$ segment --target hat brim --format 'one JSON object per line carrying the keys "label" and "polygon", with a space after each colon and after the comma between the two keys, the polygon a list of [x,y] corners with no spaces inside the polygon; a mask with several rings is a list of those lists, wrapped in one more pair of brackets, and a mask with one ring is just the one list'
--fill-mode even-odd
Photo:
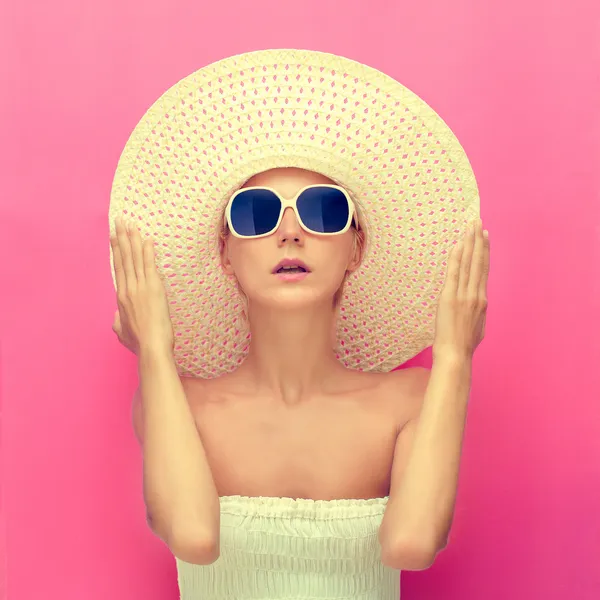
{"label": "hat brim", "polygon": [[436,303],[444,281],[448,251],[480,211],[476,179],[463,148],[448,126],[422,99],[390,77],[370,67],[339,56],[306,50],[266,50],[230,57],[192,73],[165,92],[144,115],[132,133],[119,160],[113,184],[109,214],[111,233],[117,216],[136,220],[142,233],[158,240],[157,264],[166,286],[175,336],[175,357],[180,374],[210,378],[231,371],[244,360],[250,341],[239,292],[220,266],[218,234],[224,208],[231,193],[256,173],[278,167],[297,167],[322,173],[346,188],[357,203],[368,243],[361,267],[349,276],[342,295],[337,330],[339,359],[349,368],[388,372],[432,344]]}

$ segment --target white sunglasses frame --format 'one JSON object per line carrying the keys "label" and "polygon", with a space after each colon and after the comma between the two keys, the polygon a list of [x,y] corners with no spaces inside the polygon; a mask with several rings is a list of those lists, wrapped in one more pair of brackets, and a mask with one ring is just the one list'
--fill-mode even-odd
{"label": "white sunglasses frame", "polygon": [[[286,208],[292,208],[299,224],[303,230],[312,235],[329,237],[346,233],[353,222],[358,229],[358,221],[356,209],[354,202],[347,191],[340,186],[327,184],[317,184],[306,186],[299,190],[293,198],[289,199],[285,199],[277,191],[270,187],[264,186],[254,186],[237,190],[231,197],[227,205],[224,217],[224,222],[228,227],[230,233],[235,237],[242,239],[257,239],[270,236],[277,231],[283,218]],[[347,200],[349,209],[348,214],[348,220],[344,228],[338,232],[326,233],[316,232],[306,227],[299,214],[297,207],[297,201],[301,194],[310,188],[323,188],[336,189],[342,192]],[[267,190],[273,193],[281,201],[281,207],[279,217],[276,224],[272,230],[263,234],[247,236],[241,235],[235,231],[231,221],[231,209],[233,202],[238,195],[247,191],[256,189]]]}

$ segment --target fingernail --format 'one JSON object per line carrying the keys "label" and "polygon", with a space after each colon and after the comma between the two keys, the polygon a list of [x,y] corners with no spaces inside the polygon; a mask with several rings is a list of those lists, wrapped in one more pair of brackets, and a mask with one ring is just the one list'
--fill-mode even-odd
{"label": "fingernail", "polygon": [[489,237],[489,233],[488,230],[484,230],[483,234],[486,239],[490,238]]}

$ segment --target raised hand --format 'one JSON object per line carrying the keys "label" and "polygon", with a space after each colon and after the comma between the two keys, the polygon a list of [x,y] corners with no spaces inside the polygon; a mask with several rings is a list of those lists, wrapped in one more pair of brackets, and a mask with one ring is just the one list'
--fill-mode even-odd
{"label": "raised hand", "polygon": [[490,259],[490,249],[488,232],[483,230],[482,223],[479,219],[470,225],[463,239],[456,244],[450,253],[445,284],[439,299],[433,348],[434,359],[443,356],[448,356],[461,359],[471,359],[477,347],[484,338],[487,306],[487,287]]}
{"label": "raised hand", "polygon": [[172,327],[165,290],[156,267],[152,239],[143,240],[137,228],[133,225],[128,226],[118,218],[115,222],[116,233],[110,240],[112,249],[116,283],[118,308],[113,327],[121,343],[139,356],[140,352],[144,350],[167,352],[172,353],[174,340]]}

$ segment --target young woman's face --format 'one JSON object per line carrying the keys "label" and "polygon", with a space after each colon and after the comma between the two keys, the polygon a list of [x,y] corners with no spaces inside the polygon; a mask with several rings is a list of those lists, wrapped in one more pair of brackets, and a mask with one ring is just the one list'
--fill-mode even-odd
{"label": "young woman's face", "polygon": [[[342,283],[347,272],[355,269],[360,262],[361,245],[355,242],[356,230],[352,227],[341,235],[321,236],[306,232],[299,223],[293,210],[287,207],[278,229],[272,235],[255,239],[241,239],[227,233],[222,252],[222,263],[226,274],[236,277],[249,302],[285,308],[297,308],[311,304],[322,303],[332,300]],[[292,168],[282,168],[263,172],[251,178],[243,187],[268,187],[274,189],[284,198],[293,198],[299,190],[310,185],[335,183],[324,176],[313,172]],[[284,259],[299,260],[308,267],[308,274],[295,277],[275,272],[277,265]]]}

